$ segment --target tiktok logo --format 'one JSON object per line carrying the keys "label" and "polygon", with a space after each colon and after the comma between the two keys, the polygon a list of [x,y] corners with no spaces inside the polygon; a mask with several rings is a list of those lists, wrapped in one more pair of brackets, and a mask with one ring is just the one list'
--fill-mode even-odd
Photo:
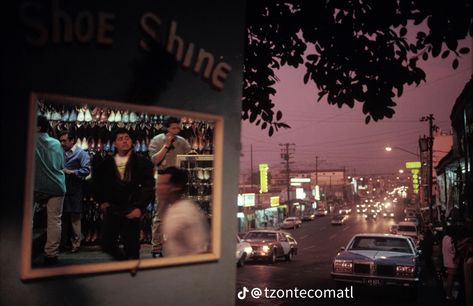
{"label": "tiktok logo", "polygon": [[246,295],[249,291],[250,290],[245,287],[243,287],[243,289],[237,293],[237,297],[241,300],[245,299],[246,297]]}

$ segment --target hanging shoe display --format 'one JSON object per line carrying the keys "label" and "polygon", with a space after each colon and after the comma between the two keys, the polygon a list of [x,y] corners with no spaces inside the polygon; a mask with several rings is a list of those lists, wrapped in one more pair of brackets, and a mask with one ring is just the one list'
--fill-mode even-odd
{"label": "hanging shoe display", "polygon": [[72,109],[70,113],[70,115],[68,119],[69,122],[73,122],[77,121],[77,113],[75,109]]}
{"label": "hanging shoe display", "polygon": [[129,116],[129,121],[132,123],[134,123],[138,121],[138,117],[135,112],[132,111]]}
{"label": "hanging shoe display", "polygon": [[108,120],[106,121],[110,122],[114,122],[115,120],[115,112],[112,110],[110,113],[109,117],[108,115]]}
{"label": "hanging shoe display", "polygon": [[70,121],[69,120],[70,114],[69,110],[66,110],[63,115],[61,120],[64,122]]}
{"label": "hanging shoe display", "polygon": [[84,121],[85,117],[84,110],[81,108],[79,111],[77,118],[77,121],[82,122]]}
{"label": "hanging shoe display", "polygon": [[91,122],[93,119],[89,109],[86,107],[84,115],[84,120],[87,122]]}
{"label": "hanging shoe display", "polygon": [[115,114],[114,122],[121,122],[122,120],[122,116],[120,111],[117,111]]}
{"label": "hanging shoe display", "polygon": [[129,113],[130,112],[126,111],[123,113],[122,120],[125,124],[126,123],[130,122],[129,117]]}

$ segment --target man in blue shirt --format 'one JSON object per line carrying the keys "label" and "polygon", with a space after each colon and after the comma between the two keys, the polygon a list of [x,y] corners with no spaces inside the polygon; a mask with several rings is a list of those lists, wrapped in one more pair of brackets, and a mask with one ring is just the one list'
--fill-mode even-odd
{"label": "man in blue shirt", "polygon": [[64,155],[59,141],[49,136],[47,132],[49,127],[49,122],[45,116],[38,116],[37,121],[37,132],[35,154],[35,178],[34,183],[35,201],[39,203],[46,203],[47,217],[47,237],[44,249],[45,257],[45,264],[49,265],[58,263],[58,256],[61,237],[61,218],[62,214],[64,197],[66,190],[64,170]]}
{"label": "man in blue shirt", "polygon": [[69,131],[60,132],[59,140],[64,151],[65,165],[64,170],[66,181],[66,193],[64,201],[62,223],[62,243],[65,248],[71,243],[71,252],[75,253],[79,250],[82,238],[81,223],[81,215],[83,208],[83,184],[85,179],[90,173],[90,155],[76,144],[76,137]]}

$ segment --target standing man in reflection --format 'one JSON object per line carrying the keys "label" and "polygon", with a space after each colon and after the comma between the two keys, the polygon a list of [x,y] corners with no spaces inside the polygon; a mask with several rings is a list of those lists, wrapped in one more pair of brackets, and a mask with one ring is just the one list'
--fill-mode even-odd
{"label": "standing man in reflection", "polygon": [[41,115],[37,117],[37,129],[35,155],[34,199],[38,203],[46,203],[47,219],[46,243],[44,247],[44,251],[45,257],[43,262],[47,265],[53,265],[58,263],[58,256],[61,237],[61,219],[63,208],[63,202],[66,191],[65,176],[63,171],[64,167],[64,155],[59,141],[49,136],[47,132],[49,127],[49,123],[46,117]]}
{"label": "standing man in reflection", "polygon": [[[147,159],[138,155],[133,152],[133,141],[128,130],[120,128],[115,131],[113,139],[116,152],[113,156],[109,156],[94,169],[93,186],[95,199],[100,205],[103,215],[102,235],[101,240],[103,250],[119,260],[134,259],[139,259],[140,243],[140,219],[147,205],[152,201],[154,184],[153,171],[153,164]],[[124,250],[119,249],[118,239],[120,238],[124,246]]]}
{"label": "standing man in reflection", "polygon": [[[81,223],[81,217],[83,205],[83,186],[85,178],[90,174],[90,158],[87,152],[86,152],[76,144],[76,138],[70,131],[65,131],[60,134],[59,140],[64,151],[65,165],[64,170],[66,181],[66,195],[64,200],[62,224],[62,243],[65,248],[70,242],[72,254],[79,251],[82,238]],[[72,227],[72,234],[70,229]]]}
{"label": "standing man in reflection", "polygon": [[210,237],[208,221],[204,213],[197,204],[184,198],[184,193],[188,179],[186,171],[175,167],[169,167],[158,171],[157,195],[159,203],[161,207],[162,224],[161,228],[163,237],[163,254],[167,257],[197,254],[208,252]]}
{"label": "standing man in reflection", "polygon": [[[187,140],[177,134],[181,132],[180,119],[173,117],[168,117],[165,119],[164,126],[167,131],[156,136],[151,140],[149,147],[149,155],[153,163],[156,167],[158,171],[158,177],[159,175],[159,170],[171,166],[176,166],[176,156],[179,154],[186,154],[190,152],[191,147]],[[160,219],[162,206],[156,201],[155,208],[155,212],[152,223],[152,253],[153,257],[162,256],[162,235],[160,230],[161,218]],[[157,183],[160,181],[157,178]]]}

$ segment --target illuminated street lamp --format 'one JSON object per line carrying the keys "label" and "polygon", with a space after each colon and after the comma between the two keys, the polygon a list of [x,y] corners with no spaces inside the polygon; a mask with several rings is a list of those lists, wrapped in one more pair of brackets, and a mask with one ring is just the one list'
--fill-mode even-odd
{"label": "illuminated street lamp", "polygon": [[389,152],[390,152],[394,149],[400,150],[407,153],[414,155],[419,158],[420,158],[419,154],[409,151],[400,147],[391,147],[387,146],[386,148],[385,146],[385,150]]}

